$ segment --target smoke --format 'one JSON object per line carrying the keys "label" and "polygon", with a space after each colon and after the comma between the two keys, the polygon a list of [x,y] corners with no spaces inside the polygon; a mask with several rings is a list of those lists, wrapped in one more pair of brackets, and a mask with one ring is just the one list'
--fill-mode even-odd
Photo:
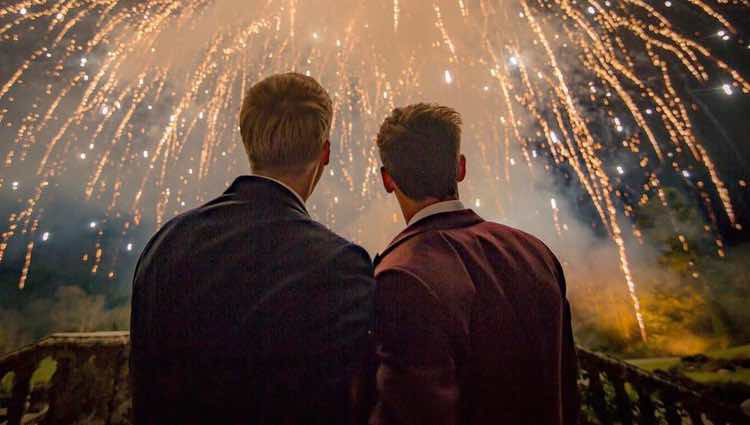
{"label": "smoke", "polygon": [[[308,206],[321,221],[366,247],[374,256],[404,225],[395,201],[380,189],[373,139],[381,120],[396,106],[423,101],[447,104],[462,112],[465,123],[463,149],[469,160],[469,177],[461,189],[464,202],[487,218],[515,226],[541,237],[560,257],[567,269],[574,304],[583,304],[603,287],[625,287],[611,240],[596,234],[567,201],[571,195],[564,192],[543,166],[527,164],[515,141],[508,143],[512,123],[497,124],[509,111],[508,100],[498,88],[486,50],[494,51],[504,66],[513,67],[503,37],[482,39],[479,32],[466,32],[467,26],[479,26],[488,17],[501,22],[507,34],[514,34],[516,26],[504,10],[488,10],[482,19],[476,4],[468,19],[454,3],[400,2],[397,31],[392,2],[356,2],[304,1],[277,7],[266,1],[221,0],[199,9],[177,5],[145,16],[137,28],[131,27],[110,37],[114,40],[122,37],[124,47],[112,85],[118,89],[138,91],[162,77],[164,83],[157,98],[139,103],[127,143],[114,143],[109,154],[114,160],[132,155],[129,168],[112,161],[95,185],[97,196],[85,201],[80,193],[95,172],[90,163],[98,150],[90,151],[86,143],[73,144],[58,160],[68,165],[54,190],[56,195],[90,205],[90,210],[70,211],[81,231],[82,256],[94,257],[97,244],[105,247],[104,257],[120,256],[127,242],[143,247],[146,238],[118,238],[114,247],[100,243],[101,235],[85,230],[87,222],[142,216],[142,227],[158,225],[174,214],[219,194],[234,176],[248,171],[235,123],[241,92],[240,80],[248,84],[272,73],[293,70],[311,74],[334,94],[337,120],[334,130],[332,166]],[[22,328],[32,335],[63,328],[96,330],[110,319],[101,299],[59,291],[53,298],[36,301],[12,316],[33,317]],[[213,112],[229,129],[219,133],[195,132],[170,149],[180,153],[163,162],[150,159],[174,120],[184,129],[201,112],[207,121]],[[93,129],[112,113],[94,144],[108,146],[129,106],[129,97],[119,100],[115,89],[83,122]],[[209,144],[214,152],[225,151],[199,183],[184,185],[183,180],[199,173],[198,161]],[[97,66],[106,66],[118,44],[95,50],[86,59],[93,80]],[[165,192],[178,192],[185,205],[172,201],[163,217],[154,219]],[[60,232],[55,228],[70,225],[69,217],[43,217],[42,231]],[[13,175],[28,187],[35,179],[27,168],[17,167]],[[37,307],[42,304],[71,307],[71,315],[52,321],[60,312]],[[227,75],[227,81],[194,87],[195,82],[211,75]],[[132,200],[141,186],[146,189],[135,211]],[[521,126],[523,138],[534,139],[534,128]],[[170,24],[148,26],[176,15],[181,16]],[[613,299],[627,302],[627,292],[618,290]],[[78,315],[86,305],[93,314],[86,320]],[[467,63],[452,52],[477,59]],[[46,140],[55,136],[51,130],[38,136]],[[34,262],[45,261],[44,252],[37,252]],[[122,201],[109,205],[114,192]],[[64,104],[62,110],[74,110],[76,104]],[[535,59],[528,55],[522,58],[530,66]],[[118,180],[126,183],[116,190],[112,189]],[[225,68],[213,74],[212,67]],[[633,315],[624,307],[622,315]]]}
{"label": "smoke", "polygon": [[[53,331],[106,329],[127,326],[124,314],[133,264],[149,235],[167,219],[219,195],[235,176],[249,172],[236,124],[243,89],[267,75],[294,70],[315,77],[331,92],[335,106],[331,165],[307,206],[314,216],[334,230],[365,246],[373,256],[405,226],[395,201],[380,188],[374,137],[382,119],[396,106],[419,102],[445,103],[461,112],[465,123],[462,149],[469,161],[469,176],[460,188],[463,201],[487,219],[518,227],[541,238],[563,261],[578,329],[602,328],[627,340],[637,339],[637,324],[617,251],[579,182],[550,157],[549,136],[520,104],[528,102],[517,78],[497,78],[528,72],[527,78],[544,79],[531,70],[550,70],[526,24],[516,18],[518,9],[502,2],[498,7],[475,1],[400,1],[397,11],[393,2],[309,0],[305,1],[221,0],[209,2],[161,2],[168,6],[148,7],[146,2],[123,2],[104,10],[94,4],[82,22],[69,31],[63,42],[79,46],[111,28],[90,51],[56,48],[47,62],[38,59],[10,93],[15,101],[0,106],[9,110],[0,127],[0,138],[17,141],[0,151],[6,162],[0,178],[1,212],[11,218],[30,208],[16,228],[1,267],[21,269],[29,241],[35,243],[28,289],[41,284],[37,267],[58,261],[49,248],[63,240],[71,267],[84,269],[90,280],[106,280],[119,287],[116,303],[77,278],[83,289],[62,285],[59,291],[26,298],[17,306],[3,301],[0,347],[11,347]],[[649,294],[654,282],[680,281],[657,262],[659,247],[634,239],[631,217],[619,216],[639,297]],[[0,47],[9,53],[0,78],[3,84],[35,47],[48,45],[53,36],[30,30],[20,33],[21,44]],[[584,87],[583,99],[591,95],[578,59],[559,55],[571,88]],[[60,102],[48,122],[39,121],[59,93],[78,75],[81,79]],[[618,164],[636,168],[640,158],[628,152],[616,157]],[[603,152],[622,150],[619,139],[602,137]],[[555,127],[551,111],[539,111],[542,120]],[[535,94],[541,99],[554,96],[553,87]],[[39,200],[34,195],[44,179],[49,182]],[[550,36],[565,31],[544,24]],[[82,99],[93,81],[97,82],[84,105]],[[58,132],[69,119],[71,124],[58,140]],[[48,164],[38,169],[49,148]],[[604,127],[607,116],[593,116]],[[44,233],[53,235],[48,242],[41,241]],[[646,182],[633,179],[637,188]]]}
{"label": "smoke", "polygon": [[0,354],[8,352],[55,332],[78,332],[115,330],[126,329],[129,325],[129,307],[125,305],[113,309],[108,306],[104,295],[91,295],[79,286],[60,286],[53,297],[37,299],[18,309],[0,307]]}
{"label": "smoke", "polygon": [[[636,331],[635,315],[629,299],[616,247],[603,231],[596,232],[591,225],[599,222],[592,215],[589,222],[584,222],[575,204],[576,194],[564,190],[557,181],[540,167],[533,168],[529,177],[526,163],[519,162],[513,166],[508,178],[485,175],[474,144],[476,138],[470,134],[464,134],[463,150],[468,156],[468,176],[458,187],[465,206],[474,210],[486,219],[521,229],[539,238],[552,249],[562,263],[567,277],[568,295],[577,314],[576,321],[594,323],[615,329],[623,335],[629,335]],[[373,254],[382,250],[398,232],[404,229],[405,223],[394,196],[386,196],[384,189],[380,189],[376,199],[365,208],[363,213],[342,230],[363,245]],[[649,270],[659,268],[654,260],[656,251],[654,247],[635,244],[631,241],[632,260],[642,278]],[[375,227],[378,231],[361,231]],[[640,287],[639,294],[647,289]]]}

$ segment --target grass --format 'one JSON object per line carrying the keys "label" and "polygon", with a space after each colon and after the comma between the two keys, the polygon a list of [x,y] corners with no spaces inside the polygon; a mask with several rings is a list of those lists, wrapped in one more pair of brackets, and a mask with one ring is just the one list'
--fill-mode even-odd
{"label": "grass", "polygon": [[716,358],[725,359],[746,358],[750,358],[750,344],[746,345],[740,346],[722,350],[713,351],[708,353],[709,357]]}
{"label": "grass", "polygon": [[[750,369],[739,369],[730,373],[723,373],[704,371],[684,371],[683,373],[689,378],[701,383],[720,383],[737,382],[750,384]],[[674,366],[678,366],[681,362],[679,357],[662,357],[660,358],[626,359],[627,362],[648,371],[653,371],[658,369],[667,370]],[[734,347],[728,349],[716,350],[705,353],[707,357],[715,359],[725,359],[750,358],[750,344],[742,346]]]}
{"label": "grass", "polygon": [[625,360],[628,362],[642,369],[649,371],[653,371],[659,369],[663,370],[667,370],[673,366],[680,363],[680,359],[677,357],[664,357],[660,358],[631,359]]}
{"label": "grass", "polygon": [[714,372],[684,372],[684,375],[697,382],[704,383],[728,383],[732,382],[750,384],[750,369],[737,369],[736,371],[726,374],[721,374]]}

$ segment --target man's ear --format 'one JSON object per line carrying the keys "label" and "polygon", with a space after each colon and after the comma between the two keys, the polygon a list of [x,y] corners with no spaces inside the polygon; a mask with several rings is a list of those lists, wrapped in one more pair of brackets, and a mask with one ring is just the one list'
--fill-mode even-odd
{"label": "man's ear", "polygon": [[323,146],[323,148],[321,156],[321,161],[322,165],[326,166],[329,165],[330,161],[330,141],[326,140]]}
{"label": "man's ear", "polygon": [[461,182],[465,179],[467,170],[466,167],[466,159],[465,157],[462,153],[459,158],[457,174],[457,179],[456,177],[457,182]]}
{"label": "man's ear", "polygon": [[396,187],[394,180],[386,170],[385,167],[381,167],[380,172],[381,170],[381,176],[383,185],[387,193],[392,193],[395,191]]}

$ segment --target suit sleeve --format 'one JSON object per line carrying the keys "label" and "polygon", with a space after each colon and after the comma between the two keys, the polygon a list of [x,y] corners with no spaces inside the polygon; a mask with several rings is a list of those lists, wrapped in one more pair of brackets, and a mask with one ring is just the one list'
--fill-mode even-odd
{"label": "suit sleeve", "polygon": [[576,348],[572,330],[572,321],[571,308],[566,295],[566,284],[563,270],[559,262],[555,259],[560,282],[563,305],[563,336],[561,375],[562,383],[562,399],[563,425],[574,425],[578,423],[578,419],[580,408],[580,397],[577,383],[578,375],[578,364]]}
{"label": "suit sleeve", "polygon": [[364,249],[351,243],[346,249],[337,256],[331,268],[335,270],[337,287],[336,296],[332,301],[335,305],[332,309],[336,315],[339,344],[346,346],[352,346],[357,352],[362,352],[367,345],[368,336],[372,328],[374,315],[374,302],[375,282],[370,257]]}
{"label": "suit sleeve", "polygon": [[155,237],[148,242],[136,265],[133,279],[131,305],[129,374],[132,391],[133,416],[136,423],[143,424],[153,423],[152,413],[159,407],[152,396],[154,387],[153,383],[154,371],[152,365],[148,360],[148,356],[153,350],[153,344],[157,338],[151,334],[153,327],[149,325],[155,322],[154,314],[156,314],[152,301],[154,288],[149,274],[144,273],[144,267],[151,269],[155,268],[151,252]]}
{"label": "suit sleeve", "polygon": [[446,329],[449,318],[446,311],[429,288],[414,275],[402,270],[388,270],[379,274],[375,300],[376,309],[377,378],[378,400],[370,422],[377,425],[396,424],[421,425],[457,424],[458,419],[459,391],[455,361]]}
{"label": "suit sleeve", "polygon": [[372,262],[364,248],[351,244],[338,254],[331,268],[335,271],[337,290],[334,298],[337,305],[334,309],[336,323],[334,340],[335,350],[340,353],[339,359],[335,361],[333,369],[342,374],[345,379],[351,379],[348,394],[343,396],[349,399],[351,420],[346,421],[357,424],[365,424],[367,415],[372,403],[372,391],[367,384],[367,368],[371,366],[374,349],[371,335],[374,324],[374,305],[375,285]]}

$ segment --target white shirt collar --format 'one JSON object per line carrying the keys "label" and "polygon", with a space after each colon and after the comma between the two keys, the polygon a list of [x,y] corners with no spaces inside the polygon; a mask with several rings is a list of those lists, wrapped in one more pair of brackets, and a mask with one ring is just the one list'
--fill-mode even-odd
{"label": "white shirt collar", "polygon": [[407,224],[407,227],[412,225],[417,222],[430,216],[437,214],[458,211],[466,209],[462,202],[459,200],[450,200],[448,201],[444,201],[433,204],[426,207],[416,213]]}
{"label": "white shirt collar", "polygon": [[299,201],[304,207],[306,203],[303,198],[293,189],[283,182],[279,180],[275,179],[271,177],[255,174],[251,174],[251,176],[271,181],[275,183],[280,185],[293,194]]}

